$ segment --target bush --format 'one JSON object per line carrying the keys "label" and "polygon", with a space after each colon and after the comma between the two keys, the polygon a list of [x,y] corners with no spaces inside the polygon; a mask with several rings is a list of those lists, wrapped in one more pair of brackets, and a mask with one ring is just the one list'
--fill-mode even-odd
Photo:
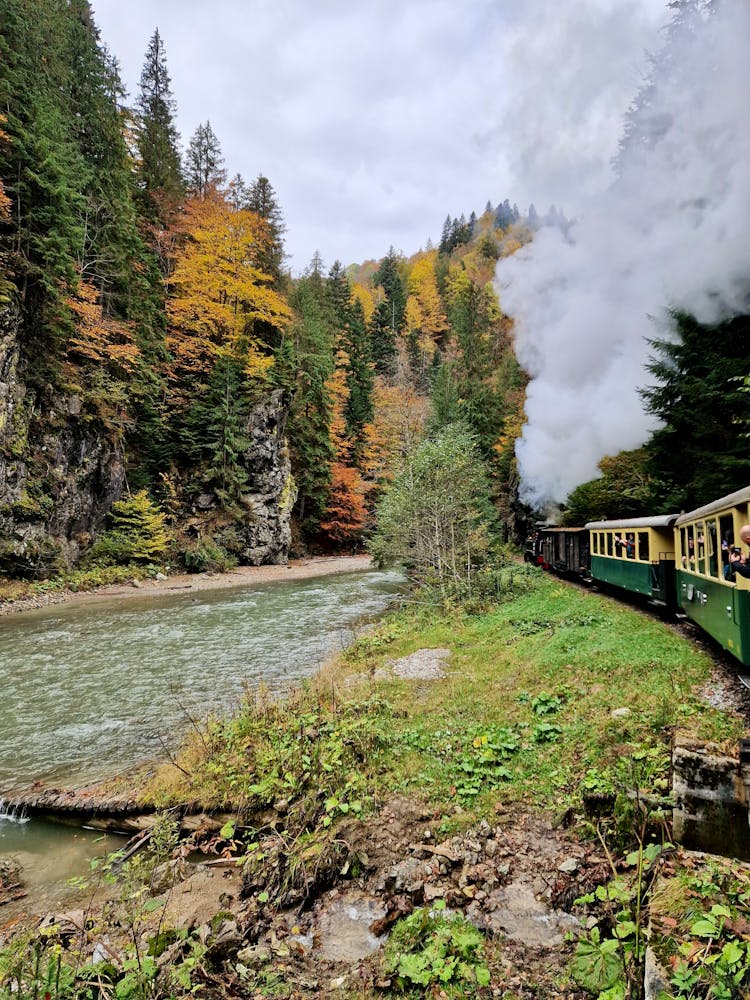
{"label": "bush", "polygon": [[113,505],[111,515],[112,528],[97,540],[90,551],[87,561],[104,565],[121,565],[131,563],[156,563],[164,556],[170,543],[170,536],[165,524],[165,516],[144,490]]}
{"label": "bush", "polygon": [[199,541],[192,545],[184,547],[179,553],[179,557],[188,573],[214,572],[227,572],[237,566],[237,559],[224,548],[208,537]]}

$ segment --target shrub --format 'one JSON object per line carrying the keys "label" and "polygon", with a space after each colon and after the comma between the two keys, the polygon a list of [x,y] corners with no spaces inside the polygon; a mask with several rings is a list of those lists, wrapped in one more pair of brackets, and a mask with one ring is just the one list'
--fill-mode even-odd
{"label": "shrub", "polygon": [[154,563],[164,556],[170,543],[170,536],[165,524],[165,515],[150,498],[146,491],[142,490],[130,497],[114,504],[111,513],[112,528],[96,541],[89,554],[88,561],[105,565],[135,563]]}

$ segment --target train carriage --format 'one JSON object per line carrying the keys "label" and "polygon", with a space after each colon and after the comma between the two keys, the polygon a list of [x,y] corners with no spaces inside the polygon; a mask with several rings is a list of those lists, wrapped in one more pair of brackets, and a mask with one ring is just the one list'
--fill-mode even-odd
{"label": "train carriage", "polygon": [[608,521],[588,522],[585,527],[589,534],[590,556],[590,576],[596,581],[642,595],[654,602],[671,609],[675,608],[675,553],[673,529],[677,514]]}
{"label": "train carriage", "polygon": [[588,533],[583,528],[543,526],[539,528],[534,545],[535,561],[563,575],[569,575],[588,576],[589,548]]}
{"label": "train carriage", "polygon": [[746,487],[721,499],[678,517],[675,526],[677,603],[681,610],[743,663],[750,666],[750,579],[732,571],[730,562],[733,554],[748,556],[747,549],[740,543],[740,528],[750,522],[750,487]]}

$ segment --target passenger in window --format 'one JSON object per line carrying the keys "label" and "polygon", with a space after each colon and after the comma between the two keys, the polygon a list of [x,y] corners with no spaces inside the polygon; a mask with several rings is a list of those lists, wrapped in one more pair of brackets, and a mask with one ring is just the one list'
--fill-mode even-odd
{"label": "passenger in window", "polygon": [[635,543],[634,536],[631,532],[626,535],[626,554],[628,559],[633,559],[635,555]]}
{"label": "passenger in window", "polygon": [[[726,578],[734,581],[736,572],[745,578],[750,578],[750,553],[744,554],[739,546],[731,546],[729,552],[729,571]],[[750,546],[750,525],[746,524],[741,527],[739,532],[741,541],[747,546]]]}
{"label": "passenger in window", "polygon": [[617,557],[621,557],[622,553],[622,549],[625,547],[625,543],[618,532],[614,536],[615,553]]}

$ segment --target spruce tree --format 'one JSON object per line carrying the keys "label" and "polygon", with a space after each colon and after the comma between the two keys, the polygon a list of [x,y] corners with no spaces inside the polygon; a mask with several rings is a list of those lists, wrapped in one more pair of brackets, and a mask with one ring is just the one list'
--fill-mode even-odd
{"label": "spruce tree", "polygon": [[244,207],[255,212],[268,223],[271,240],[268,250],[263,252],[260,257],[260,265],[273,279],[275,284],[279,285],[285,255],[283,238],[286,231],[283,215],[273,187],[265,176],[260,173],[249,189]]}
{"label": "spruce tree", "polygon": [[352,297],[350,282],[340,262],[336,261],[329,271],[327,287],[327,298],[336,337],[336,348],[346,354],[346,383],[349,394],[345,410],[347,434],[351,441],[352,457],[356,465],[364,445],[364,427],[373,417],[373,385],[374,379],[371,361],[369,340],[361,303]]}
{"label": "spruce tree", "polygon": [[295,481],[298,487],[297,516],[303,531],[310,536],[317,534],[321,519],[328,506],[331,484],[331,467],[336,455],[330,437],[331,405],[327,385],[334,368],[334,335],[325,296],[325,287],[320,257],[317,253],[304,276],[296,282],[290,300],[296,316],[288,340],[293,346],[296,381],[287,429]]}
{"label": "spruce tree", "polygon": [[385,298],[377,306],[370,323],[370,354],[378,372],[385,374],[391,372],[396,352],[397,337],[403,328],[407,296],[399,266],[399,259],[392,245],[372,277],[373,285],[382,287]]}
{"label": "spruce tree", "polygon": [[224,159],[219,141],[212,128],[210,122],[206,121],[198,126],[190,140],[185,158],[185,175],[188,189],[200,198],[205,196],[210,187],[217,187],[225,181]]}
{"label": "spruce tree", "polygon": [[171,84],[167,68],[164,44],[157,27],[149,43],[141,75],[139,94],[136,106],[138,115],[136,133],[136,141],[140,160],[137,173],[139,185],[146,196],[150,211],[163,216],[165,204],[171,206],[181,195],[183,188],[179,150],[179,136],[175,124],[176,104],[171,91]]}
{"label": "spruce tree", "polygon": [[647,408],[663,422],[647,444],[647,469],[655,483],[655,503],[662,510],[689,510],[741,488],[750,482],[750,460],[746,439],[737,426],[750,421],[750,398],[735,379],[750,370],[750,316],[744,315],[713,326],[703,325],[687,313],[674,312],[672,318],[677,338],[654,339],[651,343],[655,353],[647,367],[656,383],[642,391]]}

